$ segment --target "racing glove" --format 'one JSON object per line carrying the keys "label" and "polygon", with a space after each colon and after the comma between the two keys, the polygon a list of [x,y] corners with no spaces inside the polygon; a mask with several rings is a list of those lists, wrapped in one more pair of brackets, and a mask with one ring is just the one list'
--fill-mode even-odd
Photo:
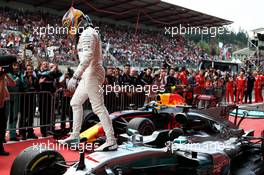
{"label": "racing glove", "polygon": [[77,85],[77,81],[76,77],[72,77],[69,81],[67,86],[68,90],[72,91],[71,92],[75,91]]}

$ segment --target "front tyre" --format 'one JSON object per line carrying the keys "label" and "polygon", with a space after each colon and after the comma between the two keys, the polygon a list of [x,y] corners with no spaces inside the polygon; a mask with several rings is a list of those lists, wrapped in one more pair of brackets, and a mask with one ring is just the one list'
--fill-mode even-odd
{"label": "front tyre", "polygon": [[18,155],[14,161],[11,168],[11,172],[10,175],[62,175],[67,169],[63,166],[57,164],[57,163],[64,164],[65,164],[65,160],[63,156],[58,152],[54,150],[47,149],[40,146],[32,146],[27,148]]}

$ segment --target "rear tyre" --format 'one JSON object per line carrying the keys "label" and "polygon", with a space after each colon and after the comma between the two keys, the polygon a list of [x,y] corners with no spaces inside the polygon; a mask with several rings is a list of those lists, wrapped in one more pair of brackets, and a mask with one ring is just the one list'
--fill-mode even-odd
{"label": "rear tyre", "polygon": [[10,175],[62,175],[67,169],[63,166],[61,166],[55,163],[65,164],[65,160],[63,156],[58,152],[54,150],[50,150],[43,148],[45,147],[37,146],[31,146],[23,151],[17,156],[12,165]]}
{"label": "rear tyre", "polygon": [[153,122],[149,119],[145,118],[135,118],[131,120],[130,120],[127,126],[127,129],[131,129],[136,130],[140,133],[138,134],[144,135],[142,136],[151,135],[155,130],[155,126]]}

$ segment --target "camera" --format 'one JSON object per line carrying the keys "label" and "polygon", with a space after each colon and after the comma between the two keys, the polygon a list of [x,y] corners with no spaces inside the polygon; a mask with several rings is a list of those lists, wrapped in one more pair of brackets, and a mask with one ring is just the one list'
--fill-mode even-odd
{"label": "camera", "polygon": [[12,71],[11,64],[17,61],[16,57],[14,56],[0,56],[0,66],[5,70],[2,72],[0,72],[0,76],[1,75],[4,73],[10,73]]}

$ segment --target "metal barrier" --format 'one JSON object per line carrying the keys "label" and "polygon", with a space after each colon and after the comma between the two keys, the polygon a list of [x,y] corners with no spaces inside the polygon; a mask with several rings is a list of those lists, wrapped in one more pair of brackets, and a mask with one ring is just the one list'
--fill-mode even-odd
{"label": "metal barrier", "polygon": [[[42,134],[54,129],[56,123],[60,123],[60,128],[66,128],[66,124],[69,123],[70,127],[72,127],[72,121],[73,117],[70,102],[72,94],[68,90],[62,89],[58,89],[55,93],[47,92],[32,92],[10,93],[10,99],[8,102],[7,109],[9,121],[7,130],[14,133],[18,128],[20,133],[30,132],[34,130],[32,128],[40,127]],[[104,95],[104,99],[106,107],[110,113],[117,111],[124,110],[128,109],[130,104],[133,104],[138,107],[142,107],[144,104],[146,98],[145,93],[117,93],[111,92]],[[88,99],[83,106],[84,110],[91,110],[91,106]]]}
{"label": "metal barrier", "polygon": [[[8,123],[9,129],[11,134],[15,134],[15,130],[19,129],[20,133],[31,132],[34,130],[32,128],[40,127],[42,134],[54,129],[56,124],[62,129],[68,127],[72,128],[72,122],[73,118],[72,109],[70,105],[70,101],[73,94],[67,90],[63,89],[58,89],[55,93],[47,92],[30,92],[14,93],[10,93],[10,99],[7,105],[8,112],[7,112],[9,121]],[[123,92],[121,93],[109,92],[104,94],[104,99],[105,105],[109,112],[110,113],[117,111],[126,110],[130,108],[130,104],[134,104],[134,106],[138,107],[142,107],[144,104],[156,99],[156,95],[150,96],[146,96],[144,91],[140,93],[130,92]],[[91,110],[91,105],[88,100],[84,103],[83,108],[85,110]],[[184,93],[181,95],[185,96]]]}
{"label": "metal barrier", "polygon": [[[8,117],[9,121],[8,123],[9,129],[13,134],[18,128],[21,133],[29,132],[33,131],[32,128],[40,127],[41,133],[45,133],[48,131],[53,130],[56,124],[59,124],[60,128],[64,128],[68,127],[72,128],[72,122],[73,118],[72,109],[70,105],[70,101],[73,94],[65,89],[58,89],[55,93],[47,92],[30,92],[14,93],[10,93],[10,99],[7,106],[8,112]],[[109,112],[110,113],[117,111],[126,110],[130,108],[130,104],[134,104],[134,106],[138,107],[142,107],[144,104],[156,99],[156,95],[150,96],[146,96],[144,92],[125,92],[117,93],[113,92],[109,92],[104,94],[104,99],[105,105]],[[84,104],[83,107],[84,110],[92,110],[88,99]],[[176,91],[185,97],[184,93],[182,94],[178,91]],[[187,94],[190,91],[186,91]]]}
{"label": "metal barrier", "polygon": [[19,129],[21,133],[26,132],[30,132],[31,128],[36,127],[41,127],[41,132],[44,133],[52,127],[52,123],[54,116],[54,97],[52,93],[42,91],[44,92],[20,92],[16,93],[12,92],[10,94],[10,99],[7,103],[7,113],[9,122],[8,123],[8,130],[13,131],[19,128]]}
{"label": "metal barrier", "polygon": [[[104,93],[104,101],[105,105],[108,110],[109,114],[110,113],[117,111],[125,110],[129,108],[130,104],[133,104],[138,107],[142,107],[144,105],[146,97],[144,92],[140,93],[123,93],[107,92],[109,93]],[[73,119],[72,110],[70,104],[71,95],[68,90],[62,89],[60,89],[56,91],[55,96],[55,111],[54,109],[55,115],[55,122],[53,123],[61,123],[61,127],[64,128],[66,122],[70,122],[70,127],[72,127],[72,117]],[[86,110],[92,110],[91,103],[90,105],[89,98],[83,105],[83,109]]]}
{"label": "metal barrier", "polygon": [[54,115],[55,115],[53,123],[55,125],[56,123],[60,123],[60,127],[63,129],[66,128],[66,122],[69,122],[70,124],[70,128],[72,128],[72,122],[73,118],[72,109],[70,105],[70,101],[73,94],[69,91],[65,89],[58,89],[54,94],[55,99],[54,100]]}

